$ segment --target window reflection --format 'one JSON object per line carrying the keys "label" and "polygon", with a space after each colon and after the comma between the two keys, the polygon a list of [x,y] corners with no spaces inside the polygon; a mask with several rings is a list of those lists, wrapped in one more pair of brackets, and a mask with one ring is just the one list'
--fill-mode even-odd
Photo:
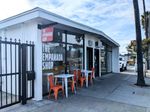
{"label": "window reflection", "polygon": [[109,46],[103,43],[102,42],[103,47],[102,45],[101,52],[101,71],[102,75],[104,75],[108,73],[112,72],[112,67],[111,69],[112,65],[112,48]]}
{"label": "window reflection", "polygon": [[69,34],[65,31],[61,30],[55,28],[54,30],[53,41],[46,43],[42,43],[42,52],[43,50],[42,56],[42,60],[43,78],[43,94],[45,94],[48,92],[47,89],[48,88],[47,83],[47,76],[43,74],[47,73],[51,73],[50,72],[54,73],[54,75],[58,74],[67,73],[73,73],[73,70],[76,69],[82,69],[83,63],[83,39],[81,35],[80,36],[77,34]]}
{"label": "window reflection", "polygon": [[65,44],[57,43],[46,43],[48,44],[43,44],[43,66],[42,64],[43,71],[47,71],[54,72],[56,74],[60,73],[64,73],[65,71]]}
{"label": "window reflection", "polygon": [[76,69],[82,69],[83,61],[83,50],[82,46],[72,45],[67,45],[67,72],[69,73],[73,73],[73,70]]}
{"label": "window reflection", "polygon": [[67,34],[67,43],[75,44],[79,45],[82,45],[83,44],[83,40],[81,35],[77,35]]}
{"label": "window reflection", "polygon": [[65,34],[62,30],[56,29],[54,31],[54,37],[53,42],[65,42]]}

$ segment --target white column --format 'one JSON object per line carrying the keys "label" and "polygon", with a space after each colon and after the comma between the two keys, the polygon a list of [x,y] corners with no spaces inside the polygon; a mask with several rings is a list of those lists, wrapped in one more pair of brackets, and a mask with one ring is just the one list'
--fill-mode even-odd
{"label": "white column", "polygon": [[87,41],[85,36],[85,40],[84,43],[85,41],[84,48],[85,50],[84,51],[85,55],[84,53],[84,60],[85,64],[84,65],[86,71],[87,67],[87,46],[86,48],[87,44]]}
{"label": "white column", "polygon": [[113,47],[112,50],[112,72],[117,73],[119,73],[119,47]]}
{"label": "white column", "polygon": [[[94,55],[95,50],[94,45],[92,48],[93,52],[93,66],[91,67],[94,67],[95,59],[94,60],[95,54]],[[93,43],[94,43],[94,42],[93,41]]]}
{"label": "white column", "polygon": [[99,49],[99,77],[101,77],[101,49]]}
{"label": "white column", "polygon": [[37,38],[35,42],[35,74],[36,72],[35,86],[34,91],[35,89],[35,96],[34,100],[38,101],[41,100],[42,100],[42,49],[41,34],[41,30],[38,30],[37,28]]}

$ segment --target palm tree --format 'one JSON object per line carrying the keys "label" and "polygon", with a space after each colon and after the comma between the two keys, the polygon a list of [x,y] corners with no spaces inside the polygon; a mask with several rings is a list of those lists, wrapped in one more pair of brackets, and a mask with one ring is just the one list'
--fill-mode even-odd
{"label": "palm tree", "polygon": [[[150,13],[149,11],[145,11],[145,10],[144,8],[144,13],[141,17],[141,21],[143,29],[145,29],[145,33],[146,39],[149,39],[148,30],[149,25],[148,27],[149,23]],[[147,48],[148,48],[145,52],[147,59],[146,57],[147,63],[147,69],[149,69],[150,67],[150,57],[149,59],[150,55],[149,57],[150,48],[150,44],[148,42],[147,44]]]}
{"label": "palm tree", "polygon": [[138,72],[137,81],[136,85],[141,86],[145,86],[145,82],[143,74],[143,63],[142,48],[142,42],[141,31],[140,20],[139,11],[138,0],[133,0],[134,11],[135,21],[136,35],[137,49],[137,68]]}
{"label": "palm tree", "polygon": [[142,15],[141,16],[142,28],[146,30],[146,25],[148,29],[149,25],[148,27],[149,23],[150,11],[147,11]]}

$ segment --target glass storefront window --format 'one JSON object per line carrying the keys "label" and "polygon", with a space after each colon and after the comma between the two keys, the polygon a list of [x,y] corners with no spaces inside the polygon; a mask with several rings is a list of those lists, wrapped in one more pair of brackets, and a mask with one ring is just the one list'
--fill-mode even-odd
{"label": "glass storefront window", "polygon": [[84,44],[83,43],[83,39],[81,35],[77,35],[67,34],[67,43],[75,44],[80,45]]}
{"label": "glass storefront window", "polygon": [[101,71],[102,75],[104,75],[108,73],[112,72],[112,48],[109,46],[103,43],[102,42],[103,47],[102,45],[101,52]]}
{"label": "glass storefront window", "polygon": [[65,73],[73,73],[73,70],[76,69],[82,69],[83,63],[83,38],[81,38],[81,36],[69,34],[67,34],[67,32],[55,28],[53,34],[53,41],[47,43],[43,43],[42,46],[42,61],[43,79],[43,94],[46,94],[48,91],[47,80],[47,76],[43,74],[46,73],[50,73],[50,72],[54,73],[54,75]]}
{"label": "glass storefront window", "polygon": [[67,45],[67,72],[69,73],[73,73],[73,70],[76,69],[82,69],[83,63],[83,50],[82,46],[74,45]]}
{"label": "glass storefront window", "polygon": [[75,68],[82,69],[83,63],[83,39],[82,35],[76,34],[69,34],[66,32],[62,30],[56,29],[54,29],[53,42],[45,43],[43,43],[43,71],[55,72],[53,73],[56,74],[57,74],[66,72],[71,73]]}
{"label": "glass storefront window", "polygon": [[66,41],[65,38],[65,33],[62,31],[58,29],[55,29],[54,32],[54,36],[53,34],[54,37],[53,42],[65,42]]}
{"label": "glass storefront window", "polygon": [[64,73],[65,71],[65,44],[57,43],[44,43],[43,46],[43,66],[42,64],[43,71],[47,71],[52,72],[56,74],[60,73]]}

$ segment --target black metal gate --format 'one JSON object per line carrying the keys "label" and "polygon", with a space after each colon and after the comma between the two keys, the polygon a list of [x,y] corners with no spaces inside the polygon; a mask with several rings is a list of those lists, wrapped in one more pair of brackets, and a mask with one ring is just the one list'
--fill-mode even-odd
{"label": "black metal gate", "polygon": [[34,97],[34,81],[35,77],[34,68],[34,44],[30,42],[22,43],[21,43],[19,39],[18,42],[15,38],[14,42],[12,39],[9,40],[8,41],[6,37],[4,40],[0,37],[0,109],[6,107],[10,106],[14,104],[22,102],[22,104],[26,104],[27,99],[30,99]]}

